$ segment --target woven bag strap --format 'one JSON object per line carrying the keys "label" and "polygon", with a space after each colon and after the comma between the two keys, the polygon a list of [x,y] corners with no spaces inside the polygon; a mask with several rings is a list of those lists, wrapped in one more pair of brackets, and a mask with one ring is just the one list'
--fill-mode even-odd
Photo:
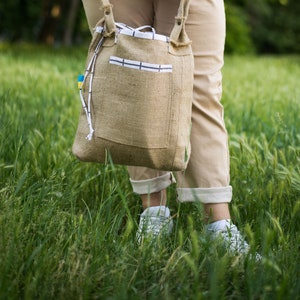
{"label": "woven bag strap", "polygon": [[[175,23],[170,35],[170,42],[175,46],[184,46],[190,44],[191,42],[188,37],[185,30],[185,24],[188,14],[190,0],[180,0],[180,3],[177,15],[175,18]],[[115,31],[116,33],[116,28],[111,4],[109,0],[100,0],[104,14],[104,21],[106,29],[104,35],[107,36],[111,36]]]}
{"label": "woven bag strap", "polygon": [[104,14],[104,19],[105,29],[104,36],[111,36],[115,31],[116,33],[116,28],[113,14],[112,7],[109,0],[101,0],[102,7]]}
{"label": "woven bag strap", "polygon": [[180,3],[177,15],[175,18],[175,23],[170,35],[170,41],[173,45],[177,47],[180,46],[185,46],[190,44],[191,42],[186,33],[185,28],[185,23],[188,16],[190,0],[181,0]]}

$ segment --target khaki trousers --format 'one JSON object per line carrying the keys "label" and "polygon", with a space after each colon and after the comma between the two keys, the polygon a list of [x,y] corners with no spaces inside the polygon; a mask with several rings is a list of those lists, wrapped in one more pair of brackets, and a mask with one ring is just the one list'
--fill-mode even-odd
{"label": "khaki trousers", "polygon": [[[183,172],[172,173],[141,167],[128,167],[131,182],[134,192],[141,194],[157,192],[166,188],[172,183],[177,182],[178,201],[184,202],[189,201],[199,201],[203,203],[219,203],[230,202],[232,197],[232,189],[229,183],[229,166],[228,139],[223,117],[223,107],[220,102],[222,91],[222,80],[221,69],[223,65],[223,59],[225,36],[225,17],[223,0],[191,0],[188,18],[186,22],[186,31],[192,42],[195,63],[194,82],[194,94],[192,114],[191,155],[187,169]],[[174,24],[174,20],[179,4],[179,0],[111,0],[116,22],[122,22],[133,27],[138,27],[144,25],[151,25],[156,28],[157,33],[169,35]],[[96,23],[102,16],[99,0],[82,0],[91,32]]]}

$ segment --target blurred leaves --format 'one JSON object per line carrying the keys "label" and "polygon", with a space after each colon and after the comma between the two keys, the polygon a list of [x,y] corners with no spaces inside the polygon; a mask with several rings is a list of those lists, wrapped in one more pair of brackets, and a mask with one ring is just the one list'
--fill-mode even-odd
{"label": "blurred leaves", "polygon": [[[226,52],[238,54],[253,53],[300,53],[300,47],[300,1],[298,0],[233,0],[225,2],[227,17],[227,31]],[[79,0],[11,0],[9,1],[1,1],[0,6],[0,41],[18,42],[22,41],[31,42],[36,42],[53,45],[69,45],[81,43],[91,37],[88,28],[82,4]]]}

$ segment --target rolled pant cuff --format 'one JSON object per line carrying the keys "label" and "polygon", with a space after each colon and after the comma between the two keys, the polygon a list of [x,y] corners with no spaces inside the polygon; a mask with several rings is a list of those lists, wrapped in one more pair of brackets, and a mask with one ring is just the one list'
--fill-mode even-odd
{"label": "rolled pant cuff", "polygon": [[151,193],[158,192],[166,188],[176,181],[172,173],[170,172],[169,172],[161,176],[145,180],[134,180],[130,179],[133,189],[134,192],[138,194],[147,194]]}
{"label": "rolled pant cuff", "polygon": [[180,202],[190,202],[199,201],[202,203],[206,204],[223,203],[227,203],[231,202],[232,196],[232,189],[231,185],[226,187],[204,188],[177,188],[177,200]]}

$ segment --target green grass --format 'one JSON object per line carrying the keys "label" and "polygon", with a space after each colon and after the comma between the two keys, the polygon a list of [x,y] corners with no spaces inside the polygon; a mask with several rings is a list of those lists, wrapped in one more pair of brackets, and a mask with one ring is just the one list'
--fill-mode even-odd
{"label": "green grass", "polygon": [[85,58],[85,49],[49,49],[24,45],[11,47],[2,44],[0,48],[1,82],[0,89],[0,253],[0,299],[290,299],[300,299],[300,250],[300,173],[300,120],[299,116],[300,102],[300,57],[225,57],[223,99],[226,121],[230,137],[231,173],[234,198],[231,207],[233,218],[253,248],[258,250],[265,258],[258,264],[250,260],[243,261],[230,257],[222,250],[209,244],[203,236],[202,211],[198,204],[179,205],[175,200],[174,186],[169,189],[170,206],[175,220],[175,231],[169,239],[160,242],[155,249],[147,246],[140,248],[135,244],[135,233],[141,207],[138,197],[132,193],[125,167],[80,163],[73,157],[71,150],[80,108],[76,84],[77,74],[82,72]]}

